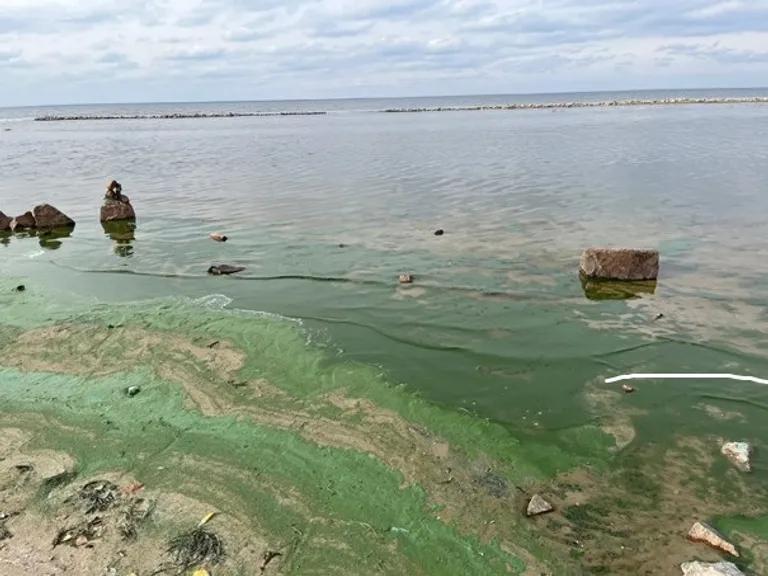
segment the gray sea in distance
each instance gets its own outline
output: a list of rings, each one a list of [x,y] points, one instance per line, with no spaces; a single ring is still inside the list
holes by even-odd
[[[78,221],[73,235],[59,239],[4,237],[0,246],[0,274],[57,294],[58,305],[87,298],[93,305],[171,297],[197,299],[301,323],[311,344],[328,349],[329,355],[376,365],[396,381],[436,402],[505,423],[522,434],[552,434],[595,417],[581,397],[585,383],[627,371],[741,372],[768,378],[768,104],[740,104],[399,114],[377,113],[383,109],[634,98],[767,96],[767,89],[342,100],[54,106],[0,109],[0,210],[12,216],[48,201]],[[580,251],[592,245],[659,249],[663,266],[657,286],[630,299],[593,299],[584,291],[577,272]],[[690,410],[703,398],[747,404],[764,423],[768,399],[763,386],[715,382],[686,389],[684,384],[659,384],[646,396],[648,415],[638,432],[653,438],[683,421],[695,431],[698,413]],[[97,219],[105,187],[110,179],[118,179],[137,210],[138,226],[133,240],[105,235]],[[50,114],[113,114],[327,111],[321,116],[35,122],[33,117]],[[247,270],[235,278],[208,277],[205,270],[215,262],[242,265]],[[415,285],[401,288],[396,280],[402,271],[415,274]],[[211,231],[225,232],[231,240],[222,245],[207,238]]]

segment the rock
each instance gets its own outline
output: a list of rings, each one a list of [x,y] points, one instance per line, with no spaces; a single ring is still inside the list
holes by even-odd
[[[729,562],[706,563],[696,561],[694,562],[686,562],[681,565],[681,569],[684,576],[746,576],[735,565]]]
[[[13,219],[4,214],[1,210],[0,212],[0,232],[5,231],[11,230],[11,224]]]
[[[126,393],[129,397],[133,397],[140,393],[141,389],[139,386],[131,386],[126,389]]]
[[[582,253],[580,264],[581,273],[588,278],[611,280],[654,280],[658,277],[659,263],[659,251],[642,250],[589,248]]]
[[[18,292],[24,292],[26,289],[25,285],[21,284],[23,285],[20,285],[16,286],[15,291]]]
[[[14,232],[21,230],[25,230],[34,229],[36,225],[35,219],[33,213],[28,211],[24,214],[13,219],[10,226]]]
[[[37,229],[47,230],[57,228],[70,228],[75,226],[76,222],[54,207],[48,204],[42,204],[37,206],[33,209],[33,213]]]
[[[752,451],[752,448],[750,444],[746,442],[727,442],[722,446],[721,451],[738,469],[744,472],[751,472],[751,463],[750,459]]]
[[[526,515],[530,517],[550,512],[554,510],[554,506],[538,494],[534,494],[528,504],[526,511]]]
[[[413,283],[414,279],[412,274],[405,273],[399,275],[399,282],[402,284],[409,284]]]
[[[122,186],[115,180],[109,183],[105,197],[104,203],[101,209],[101,223],[108,222],[131,220],[135,220],[136,216],[133,208],[128,197],[122,194]]]
[[[739,554],[734,545],[727,541],[722,535],[709,525],[701,522],[696,522],[689,531],[688,538],[693,541],[706,543],[715,548],[721,550],[734,556],[739,558]]]
[[[435,236],[441,236],[445,233],[443,229],[437,229],[434,233]]]
[[[228,238],[227,236],[217,232],[214,232],[209,234],[210,238],[215,241],[221,242],[225,242],[229,239]]]
[[[245,270],[245,267],[226,265],[214,265],[208,268],[208,274],[215,275],[227,275],[237,273]]]
[[[626,394],[633,393],[635,390],[636,389],[632,386],[628,384],[624,383],[623,385],[622,383],[622,389]]]

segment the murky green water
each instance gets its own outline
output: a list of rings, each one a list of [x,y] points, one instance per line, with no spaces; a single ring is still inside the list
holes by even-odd
[[[749,440],[759,448],[750,482],[756,491],[768,480],[768,465],[759,452],[768,440],[768,387],[723,380],[642,382],[620,405],[595,403],[593,390],[614,389],[602,380],[626,372],[727,372],[768,378],[768,235],[768,146],[768,107],[745,105],[635,109],[385,115],[348,110],[317,117],[39,124],[21,120],[0,136],[0,210],[13,215],[47,200],[78,221],[74,234],[54,242],[8,236],[0,245],[2,325],[28,327],[97,313],[130,324],[138,306],[153,324],[165,314],[152,301],[186,306],[178,331],[192,330],[198,305],[201,325],[236,322],[243,349],[256,348],[263,367],[281,354],[279,334],[292,334],[297,372],[278,375],[281,387],[299,396],[335,388],[327,379],[335,367],[354,365],[368,379],[361,393],[417,420],[421,419],[387,394],[377,397],[375,381],[398,384],[448,413],[492,423],[502,436],[481,436],[482,449],[531,471],[531,477],[547,478],[578,465],[633,470],[681,438],[700,438],[718,463],[711,472],[714,479],[728,472],[719,454],[720,439]],[[663,267],[655,291],[630,300],[588,299],[576,275],[580,249],[594,244],[659,248]],[[120,180],[139,214],[135,240],[107,237],[96,220],[104,186],[111,177]],[[599,430],[619,410],[627,413],[636,434],[618,456],[609,448],[614,440]],[[247,266],[238,277],[208,277],[205,270],[214,262]],[[763,535],[764,516],[749,521],[722,519],[722,526],[750,526]],[[431,416],[422,423],[450,437],[457,428]],[[404,288],[396,283],[400,272],[413,272],[417,282]],[[208,240],[210,231],[222,231],[231,238],[225,245]],[[768,501],[743,515],[764,514]],[[473,437],[457,435],[456,442],[471,446]],[[274,332],[275,349],[262,344]],[[247,318],[253,318],[253,341],[248,334]],[[11,289],[22,282],[28,289],[21,294]]]

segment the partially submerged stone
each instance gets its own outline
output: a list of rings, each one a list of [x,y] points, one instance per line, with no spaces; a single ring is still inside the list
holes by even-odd
[[[35,229],[36,225],[35,219],[33,213],[28,211],[22,215],[15,217],[12,221],[10,227],[14,232],[24,230],[30,230]]]
[[[404,284],[412,284],[414,279],[412,274],[405,273],[399,275],[399,283]]]
[[[751,459],[752,448],[750,444],[746,442],[727,442],[722,446],[721,451],[738,469],[744,472],[751,472]]]
[[[589,248],[582,253],[580,263],[580,272],[588,278],[610,280],[634,281],[651,280],[657,279],[659,267],[659,251],[645,250],[623,249]]]
[[[11,224],[13,220],[12,218],[6,215],[0,210],[0,232],[7,231],[11,229]]]
[[[681,569],[684,576],[746,576],[732,563],[723,561],[715,563],[709,563],[694,561],[681,564]]]
[[[554,506],[538,494],[534,494],[528,504],[526,511],[526,515],[530,517],[550,512],[554,510]]]
[[[109,222],[129,220],[135,220],[136,216],[133,208],[128,197],[122,194],[122,187],[118,182],[113,180],[109,183],[101,211],[101,222]]]
[[[70,218],[56,208],[48,204],[43,204],[36,206],[33,210],[33,214],[37,230],[48,230],[58,228],[70,228],[75,226],[75,221]]]
[[[220,242],[225,242],[229,239],[228,238],[227,236],[221,233],[215,232],[209,234],[209,236],[212,240]]]
[[[208,268],[208,274],[215,275],[227,275],[237,273],[245,270],[245,267],[238,266],[224,265],[214,265]]]
[[[689,539],[696,542],[702,542],[736,557],[740,556],[734,545],[726,540],[719,532],[707,524],[700,522],[696,522],[689,531],[688,536]]]

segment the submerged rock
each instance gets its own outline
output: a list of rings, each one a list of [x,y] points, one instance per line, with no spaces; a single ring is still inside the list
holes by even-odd
[[[722,446],[721,451],[738,469],[744,472],[751,472],[751,459],[752,448],[750,444],[746,442],[727,442]]]
[[[12,218],[7,216],[0,210],[0,231],[7,231],[11,229],[11,224],[13,220]]]
[[[36,206],[33,210],[34,219],[37,229],[48,230],[58,228],[71,228],[75,226],[75,221],[70,218],[56,208],[48,204],[43,204]]]
[[[686,562],[681,565],[681,569],[684,576],[744,576],[744,573],[739,570],[733,563],[723,561],[715,563],[707,563],[695,561],[696,562]]]
[[[209,236],[212,240],[220,242],[225,242],[229,239],[226,235],[216,232],[214,232],[209,234]]]
[[[122,194],[122,187],[117,181],[113,180],[108,186],[103,205],[101,209],[101,222],[108,222],[128,220],[135,220],[136,216],[133,208],[128,197]]]
[[[412,274],[404,273],[405,274],[400,274],[399,279],[399,283],[404,284],[409,284],[413,283],[414,279]]]
[[[734,545],[729,542],[716,530],[707,524],[700,522],[696,522],[689,531],[688,538],[693,541],[706,543],[715,548],[739,558],[739,554]]]
[[[10,226],[11,230],[15,231],[35,229],[36,225],[35,219],[33,213],[28,211],[28,212],[13,219]]]
[[[659,251],[643,250],[591,248],[583,251],[580,262],[580,272],[588,278],[593,278],[609,280],[654,280],[658,277],[659,263]]]
[[[214,265],[208,268],[208,274],[215,275],[227,275],[237,273],[245,270],[245,267],[226,265]]]
[[[443,229],[436,229],[434,233],[435,236],[441,236],[445,233]]]
[[[534,494],[528,504],[526,511],[526,515],[530,517],[550,512],[554,510],[554,506],[538,494]]]

